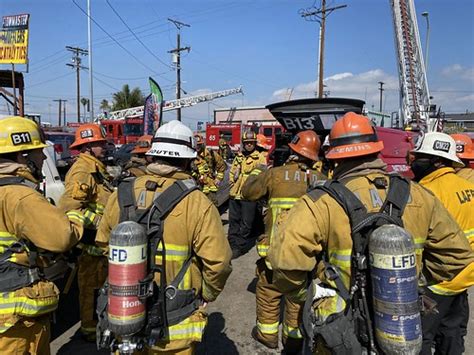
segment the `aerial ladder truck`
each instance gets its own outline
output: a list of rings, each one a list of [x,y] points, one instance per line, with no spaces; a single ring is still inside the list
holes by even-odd
[[[442,129],[439,117],[435,117],[435,106],[431,105],[425,65],[423,59],[414,3],[414,0],[390,0],[394,26],[395,40],[398,62],[399,83],[400,87],[400,104],[399,117],[403,123],[403,127],[408,130],[423,131],[437,131]]]
[[[119,145],[127,143],[135,143],[143,133],[143,124],[144,106],[139,106],[126,109],[114,111],[107,114],[102,114],[98,115],[95,121],[102,124],[106,131],[107,139],[113,139],[114,143]],[[200,103],[205,102],[235,94],[243,93],[242,86],[236,88],[199,95],[187,97],[175,100],[164,101],[163,106],[163,112],[174,110],[180,108],[190,107]]]

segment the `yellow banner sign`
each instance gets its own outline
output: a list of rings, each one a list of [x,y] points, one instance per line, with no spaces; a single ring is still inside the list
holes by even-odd
[[[2,22],[2,27],[0,30],[0,64],[8,64],[12,63],[17,64],[26,64],[28,61],[28,32],[29,14],[22,14],[20,15],[4,16]]]

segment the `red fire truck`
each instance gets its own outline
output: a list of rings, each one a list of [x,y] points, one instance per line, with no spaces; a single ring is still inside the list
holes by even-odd
[[[231,148],[234,152],[240,149],[242,131],[251,130],[258,134],[263,134],[267,139],[267,144],[271,147],[270,151],[275,146],[276,140],[276,135],[280,134],[285,131],[280,124],[256,123],[251,124],[233,123],[221,123],[217,124],[207,123],[206,128],[206,146],[212,149],[218,149],[219,140],[222,138],[226,140]]]
[[[143,118],[131,117],[120,120],[107,120],[105,119],[100,121],[101,125],[105,128],[106,134],[106,138],[109,140],[113,140],[114,144],[119,145],[136,142],[143,133]]]
[[[303,130],[312,129],[322,137],[327,135],[335,122],[347,112],[351,111],[358,113],[362,113],[365,102],[361,100],[340,98],[326,98],[324,99],[301,99],[276,103],[266,106],[274,116],[286,129],[287,133],[277,137],[277,142],[274,154],[276,165],[282,164],[290,152],[287,144],[293,135]],[[380,153],[380,158],[388,165],[388,171],[396,171],[408,177],[412,177],[412,173],[406,160],[407,152],[412,149],[419,132],[410,131],[406,131],[399,129],[379,127],[375,127],[378,137],[384,144],[384,148]]]

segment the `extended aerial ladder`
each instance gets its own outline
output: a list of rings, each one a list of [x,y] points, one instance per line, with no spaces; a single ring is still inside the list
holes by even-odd
[[[163,108],[163,112],[173,110],[180,108],[188,107],[193,106],[199,103],[205,102],[235,94],[243,93],[241,85],[239,87],[231,89],[214,92],[211,93],[181,98],[182,99],[174,100],[164,101]],[[111,120],[119,120],[124,119],[128,117],[139,117],[143,116],[144,110],[144,106],[135,107],[121,110],[114,111],[107,114],[108,115],[102,114],[98,115],[96,121],[104,119]]]
[[[415,11],[414,0],[390,0],[394,21],[395,41],[398,59],[398,65],[400,92],[400,115],[406,129],[417,129],[425,131],[436,131],[438,127],[437,119],[430,116],[431,110],[430,98],[427,80]]]

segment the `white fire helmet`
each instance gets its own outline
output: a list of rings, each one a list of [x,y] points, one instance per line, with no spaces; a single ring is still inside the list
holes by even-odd
[[[163,157],[188,159],[197,157],[195,141],[192,130],[177,120],[173,120],[165,124],[158,129],[155,134],[152,141],[152,145],[150,149],[145,155]]]
[[[457,157],[456,152],[456,144],[453,138],[447,134],[439,132],[428,132],[430,133],[421,134],[416,143],[415,147],[412,151],[412,153],[417,153],[424,154],[441,157],[446,159],[452,161],[454,167],[463,167],[464,165],[461,160]]]

